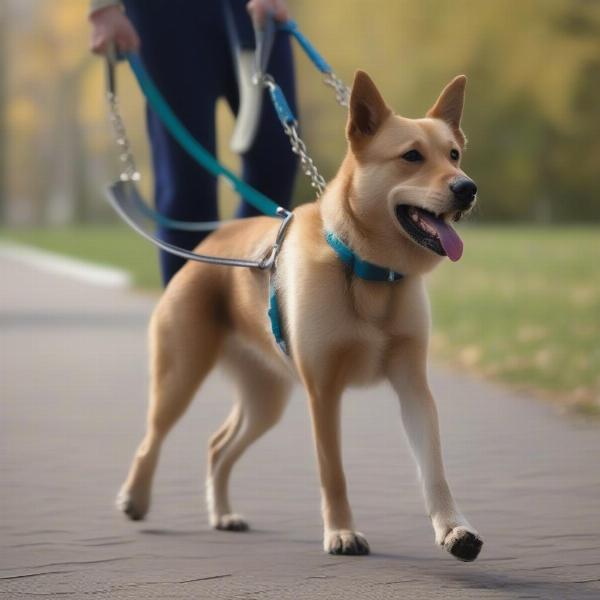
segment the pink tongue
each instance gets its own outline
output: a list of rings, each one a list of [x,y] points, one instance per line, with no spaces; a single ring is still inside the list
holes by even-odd
[[[463,243],[455,230],[442,219],[435,216],[429,213],[420,212],[420,217],[436,230],[443,248],[450,260],[457,261],[461,258],[463,251]]]

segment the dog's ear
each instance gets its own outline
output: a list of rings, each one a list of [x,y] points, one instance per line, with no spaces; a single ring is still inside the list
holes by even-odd
[[[459,142],[464,145],[466,139],[460,127],[460,123],[464,106],[465,90],[467,79],[465,75],[459,75],[452,80],[443,90],[433,107],[427,113],[427,117],[441,119],[450,125],[458,139]]]
[[[350,98],[348,119],[346,132],[348,140],[352,143],[360,142],[374,135],[378,130],[384,121],[392,112],[383,99],[372,80],[365,72],[358,70],[355,75]]]

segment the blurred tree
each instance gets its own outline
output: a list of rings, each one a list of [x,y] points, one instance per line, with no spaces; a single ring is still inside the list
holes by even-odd
[[[81,23],[85,21],[85,9],[78,0],[64,0],[59,4],[45,4],[41,11],[41,17],[47,23],[51,24],[48,42],[52,50],[52,60],[55,73],[52,92],[53,98],[51,111],[52,117],[52,127],[51,136],[53,148],[60,148],[59,152],[52,151],[50,158],[51,171],[47,186],[48,200],[46,206],[48,218],[57,221],[84,222],[88,220],[89,192],[86,171],[85,147],[83,126],[80,120],[79,107],[84,100],[82,87],[85,74],[92,61],[92,57],[86,50],[87,40],[80,34],[86,32]],[[79,31],[80,35],[68,35],[73,31]]]
[[[422,116],[446,81],[461,71],[469,75],[464,126],[472,149],[465,156],[465,169],[477,179],[481,190],[479,218],[487,220],[600,220],[600,130],[600,2],[593,0],[506,0],[502,2],[482,2],[478,0],[434,0],[385,2],[332,0],[325,5],[307,2],[295,4],[296,15],[306,32],[345,79],[350,82],[354,68],[365,68],[373,77],[392,106],[404,116]],[[342,133],[343,118],[321,86],[316,85],[317,75],[304,57],[299,55],[301,106],[306,139],[328,176],[332,174],[344,149]]]
[[[6,159],[7,155],[7,128],[6,108],[8,92],[6,67],[7,61],[7,46],[6,42],[7,28],[7,7],[3,0],[0,0],[0,224],[4,224],[8,192]]]
[[[19,56],[19,69],[14,69],[7,109],[10,116],[10,187],[16,220],[31,223],[63,223],[89,220],[107,212],[94,208],[105,204],[98,201],[102,193],[99,180],[90,180],[88,165],[103,161],[102,148],[94,147],[95,155],[87,151],[88,139],[94,127],[100,128],[107,139],[108,133],[101,88],[95,85],[91,90],[86,75],[94,61],[87,48],[86,4],[76,0],[63,0],[59,3],[41,2],[37,0],[10,0],[12,4],[10,30],[12,57]],[[100,107],[94,112],[80,110],[85,103]]]
[[[571,118],[553,147],[553,169],[557,174],[554,213],[562,220],[574,220],[587,221],[598,218],[600,199],[600,3],[589,0],[576,0],[563,6],[553,25],[559,35],[563,36],[571,44],[582,46],[588,50],[575,66],[571,85],[565,91]]]

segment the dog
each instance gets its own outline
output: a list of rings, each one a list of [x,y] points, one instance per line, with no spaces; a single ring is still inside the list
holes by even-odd
[[[151,385],[147,430],[116,503],[133,520],[142,519],[149,509],[152,480],[165,436],[185,411],[202,381],[219,361],[229,370],[237,388],[237,402],[209,443],[206,490],[210,524],[217,529],[239,531],[248,529],[246,521],[232,510],[227,487],[233,466],[246,449],[281,419],[293,381],[300,379],[308,395],[321,484],[325,552],[359,556],[370,553],[366,539],[355,527],[347,494],[340,447],[340,400],[345,387],[388,379],[399,398],[402,417],[423,485],[426,508],[432,522],[436,543],[462,561],[473,561],[484,543],[454,502],[444,472],[435,403],[428,385],[426,369],[430,314],[423,277],[446,257],[459,260],[463,244],[451,224],[470,211],[476,199],[477,185],[459,168],[466,141],[461,126],[466,78],[459,75],[447,85],[424,119],[409,119],[393,114],[368,74],[357,71],[351,91],[346,132],[348,150],[338,172],[319,200],[296,208],[273,273],[188,262],[171,281],[153,313],[150,324]],[[260,258],[269,254],[278,228],[276,218],[258,217],[223,226],[198,245],[203,254]],[[267,314],[272,294],[277,302],[281,344],[274,338]]]

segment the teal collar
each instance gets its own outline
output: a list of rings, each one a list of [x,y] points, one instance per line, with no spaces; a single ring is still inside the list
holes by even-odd
[[[360,278],[368,281],[395,282],[403,279],[404,275],[386,268],[364,260],[357,255],[338,237],[332,231],[326,231],[325,236],[326,240],[329,245],[336,253],[342,262],[350,267],[355,275]]]

